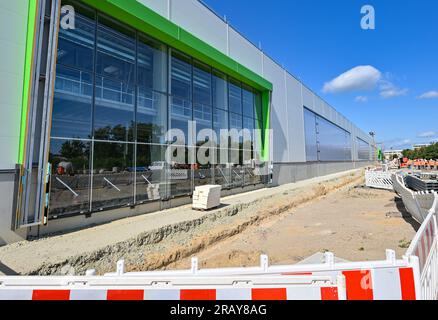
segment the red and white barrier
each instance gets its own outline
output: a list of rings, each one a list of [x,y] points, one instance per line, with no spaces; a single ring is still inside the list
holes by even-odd
[[[421,299],[436,300],[438,299],[438,220],[438,197],[435,193],[435,200],[433,205],[413,240],[405,255],[418,261],[418,277],[417,281],[418,289],[420,292]]]
[[[162,282],[154,278],[104,277],[11,277],[6,280],[0,278],[0,300],[294,300],[298,299],[309,300],[345,300],[345,279],[341,274],[333,284],[329,276],[276,276],[254,277],[196,277],[164,278]]]

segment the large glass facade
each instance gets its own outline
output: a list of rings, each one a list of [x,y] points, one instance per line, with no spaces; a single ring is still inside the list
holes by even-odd
[[[306,161],[352,161],[351,135],[350,133],[311,111],[304,107],[305,140],[306,144]]]
[[[363,161],[369,161],[371,157],[370,156],[370,145],[366,142],[363,140],[359,138],[357,138],[356,141],[356,146],[358,158],[358,160]]]
[[[263,118],[260,92],[202,63],[75,1],[63,1],[63,4],[73,4],[76,12],[76,29],[60,30],[51,135],[50,161],[52,165],[52,185],[50,198],[51,218],[74,214],[88,213],[191,194],[195,186],[214,183],[230,188],[262,183],[263,177],[257,173],[263,164],[260,160],[261,133],[255,134],[252,129],[262,129]],[[236,135],[228,133],[229,128],[235,129]]]

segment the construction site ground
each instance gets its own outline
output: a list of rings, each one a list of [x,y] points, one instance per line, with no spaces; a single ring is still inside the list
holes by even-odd
[[[340,258],[352,261],[385,259],[385,249],[394,249],[399,257],[404,253],[419,226],[406,212],[400,199],[390,191],[363,188],[363,169],[345,172],[223,198],[221,208],[203,212],[192,210],[189,205],[150,214],[127,218],[101,225],[31,241],[24,241],[0,247],[0,274],[47,275],[84,274],[87,269],[96,269],[98,274],[115,271],[116,261],[124,258],[127,271],[139,271],[189,268],[191,256],[197,256],[201,267],[225,267],[258,265],[260,254],[269,254],[271,264],[291,264],[296,263],[318,252],[330,251]]]

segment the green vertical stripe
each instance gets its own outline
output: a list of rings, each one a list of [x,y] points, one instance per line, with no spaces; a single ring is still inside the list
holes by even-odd
[[[269,160],[270,152],[270,134],[269,136],[270,123],[271,93],[270,91],[266,90],[262,92],[262,103],[263,121],[264,137],[262,145],[262,160],[267,161]]]
[[[26,37],[25,58],[25,63],[24,68],[22,100],[21,117],[20,140],[18,160],[18,164],[23,164],[24,160],[24,155],[26,139],[27,116],[30,99],[30,91],[32,71],[33,60],[33,56],[35,37],[35,30],[37,7],[37,0],[28,0],[28,10],[27,33]]]

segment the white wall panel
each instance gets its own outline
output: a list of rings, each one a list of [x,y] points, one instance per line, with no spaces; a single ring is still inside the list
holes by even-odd
[[[283,69],[266,56],[264,62],[265,77],[268,81],[272,82],[274,87],[272,95],[271,122],[271,126],[273,129],[273,152],[274,162],[289,162],[289,126],[287,114],[286,94],[285,85],[285,73]]]
[[[230,57],[236,60],[240,63],[258,74],[262,74],[262,56],[261,51],[252,44],[237,32],[230,28],[229,35],[229,42]]]
[[[307,87],[303,85],[302,87],[303,105],[304,106],[309,109],[317,113],[319,113],[322,111],[320,110],[315,109],[314,103],[314,99],[313,94]]]
[[[171,0],[171,21],[204,41],[217,49],[223,53],[227,54],[227,30],[226,23],[201,3],[199,1],[185,0]]]
[[[0,108],[2,117],[0,119],[0,149],[2,152],[0,155],[0,169],[13,169],[17,163],[18,155],[20,132],[21,107],[22,101],[23,79],[27,25],[27,0],[21,0],[19,1],[0,1],[0,46],[1,50],[0,69]]]
[[[304,129],[303,106],[301,96],[301,83],[291,75],[287,74],[286,76],[287,98],[287,114],[289,126],[288,141],[289,139],[289,156],[290,162],[306,162]]]

